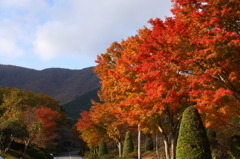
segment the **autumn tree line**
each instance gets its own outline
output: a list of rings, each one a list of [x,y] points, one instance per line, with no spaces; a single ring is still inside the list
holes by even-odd
[[[113,42],[106,52],[98,56],[96,61],[97,65],[94,70],[101,80],[101,90],[97,93],[103,103],[92,102],[93,105],[89,112],[85,111],[81,113],[81,118],[76,125],[83,139],[91,149],[98,147],[101,143],[106,142],[110,145],[113,141],[117,144],[119,151],[119,157],[123,156],[122,150],[125,133],[129,130],[133,132],[138,132],[138,158],[141,159],[141,134],[161,134],[164,146],[165,159],[176,159],[176,154],[177,140],[179,136],[178,132],[184,110],[192,106],[195,108],[200,115],[205,129],[210,132],[215,132],[217,137],[221,138],[222,146],[227,145],[227,140],[230,136],[239,135],[240,95],[240,4],[239,0],[172,0],[172,17],[168,17],[163,20],[158,18],[149,20],[151,28],[144,27],[138,30],[137,34],[119,42]],[[226,149],[219,151],[224,152]]]
[[[31,91],[25,90],[22,91],[16,88],[12,88],[8,87],[4,88],[0,87],[0,141],[1,143],[0,148],[1,154],[7,153],[10,149],[13,142],[16,143],[23,144],[22,155],[21,153],[19,157],[24,159],[30,146],[33,146],[37,148],[42,148],[50,150],[55,151],[57,146],[62,142],[62,137],[60,134],[61,127],[66,126],[66,117],[65,113],[60,106],[60,103],[56,101],[51,97],[47,95],[40,93],[35,93]],[[46,156],[39,157],[41,156],[38,153],[39,158],[50,158]]]

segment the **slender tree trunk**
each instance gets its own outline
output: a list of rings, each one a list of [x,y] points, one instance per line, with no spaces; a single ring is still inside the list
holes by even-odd
[[[138,125],[138,159],[141,159],[141,134],[140,125]]]
[[[170,150],[169,145],[170,145],[169,142],[167,135],[165,133],[160,124],[159,124],[158,128],[159,130],[163,135],[163,139],[165,150],[165,157],[166,159],[170,159],[170,153],[169,148]]]
[[[164,137],[163,139],[165,150],[165,155],[166,159],[170,159],[170,156],[169,145],[170,147],[167,137]]]
[[[119,153],[119,157],[123,156],[122,155],[122,144],[119,140],[118,145]]]
[[[14,137],[11,133],[10,141],[8,145],[4,151],[5,154],[10,148],[14,139]]]
[[[176,159],[176,148],[178,135],[178,131],[177,131],[179,127],[181,119],[181,117],[179,117],[179,118],[175,123],[175,124],[172,128],[172,132],[170,137],[171,149],[171,159]]]
[[[171,156],[171,159],[175,159],[176,157],[176,141],[175,143],[176,139],[175,141],[175,136],[173,133],[170,137],[171,149],[170,148],[171,154],[170,152]]]
[[[30,143],[30,140],[26,140],[28,141],[25,141],[25,145],[23,153],[21,157],[19,158],[22,159],[23,159],[26,154],[27,149]]]
[[[156,134],[155,141],[156,145],[155,143],[155,146],[157,158],[161,157],[158,155],[160,155],[159,148],[159,143],[158,134]]]

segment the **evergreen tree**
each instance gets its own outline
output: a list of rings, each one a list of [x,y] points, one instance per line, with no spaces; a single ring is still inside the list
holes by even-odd
[[[212,155],[212,158],[223,158],[223,152],[219,151],[218,150],[218,144],[219,146],[218,141],[216,138],[217,137],[216,132],[210,129],[207,130],[207,135],[210,146],[211,151]]]
[[[123,156],[125,157],[130,153],[134,151],[134,146],[132,140],[131,134],[129,130],[126,134],[123,148]]]
[[[176,157],[178,159],[211,159],[211,152],[207,136],[205,130],[204,126],[203,126],[201,118],[197,110],[192,106],[191,106],[184,111],[183,116],[180,127],[179,135],[177,144]]]
[[[10,141],[11,129],[10,129],[6,127],[2,127],[1,129],[0,127],[0,153],[3,153],[5,149]]]
[[[147,137],[145,143],[145,151],[149,151],[153,150],[154,147],[152,138],[151,137]]]
[[[99,149],[99,156],[102,156],[109,153],[108,152],[107,146],[105,142],[104,142],[100,144]]]
[[[26,125],[19,122],[15,120],[7,120],[3,122],[0,125],[0,130],[8,130],[7,137],[10,140],[6,142],[3,142],[8,145],[5,145],[5,149],[4,152],[7,152],[10,148],[12,143],[15,138],[21,138],[26,137],[28,136],[27,127]],[[5,134],[5,138],[6,137],[6,133],[3,133],[1,131],[1,135],[0,136],[4,135]],[[1,136],[0,138],[1,141]]]
[[[239,159],[240,157],[240,136],[239,135],[235,135],[231,138],[230,145],[230,155],[231,155],[233,159]]]

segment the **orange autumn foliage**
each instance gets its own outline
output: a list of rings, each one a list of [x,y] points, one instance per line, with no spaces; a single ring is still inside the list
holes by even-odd
[[[54,141],[58,135],[57,128],[56,120],[57,120],[60,114],[59,113],[48,108],[40,107],[36,108],[34,108],[26,110],[24,117],[24,123],[26,124],[28,133],[29,134],[27,138],[25,140],[30,143],[34,143],[36,145],[40,147],[44,147],[48,145],[49,144],[53,144],[54,146]]]
[[[156,19],[150,19],[151,29],[147,28],[139,29],[137,35],[129,37],[119,43],[115,42],[107,49],[106,53],[99,55],[96,61],[98,64],[94,69],[101,81],[102,86],[99,95],[102,101],[106,103],[103,105],[108,107],[109,113],[117,114],[127,120],[129,124],[135,125],[140,124],[142,129],[158,127],[160,132],[165,135],[167,146],[175,143],[172,141],[168,141],[168,136],[174,137],[183,111],[186,107],[194,105],[201,114],[206,127],[215,127],[228,126],[233,117],[239,116],[240,96],[240,29],[239,25],[240,17],[240,2],[237,0],[172,0],[173,4],[172,12],[174,17],[169,17],[164,20]],[[170,154],[166,150],[166,158],[174,158],[174,153]],[[98,110],[97,108],[94,113],[97,114]]]
[[[80,113],[81,117],[76,124],[77,129],[80,133],[80,137],[87,143],[88,147],[93,148],[97,147],[101,142],[105,135],[105,132],[102,126],[98,124],[95,123],[92,119],[89,112],[88,111],[84,111]]]

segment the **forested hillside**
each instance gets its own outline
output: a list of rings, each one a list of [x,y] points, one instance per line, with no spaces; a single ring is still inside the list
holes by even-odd
[[[7,159],[6,155],[15,156],[21,158],[25,158],[44,159],[51,158],[50,153],[56,153],[62,150],[65,142],[71,139],[66,137],[66,134],[69,134],[66,128],[66,117],[65,113],[59,103],[49,96],[41,93],[35,93],[31,91],[27,90],[22,91],[16,88],[9,88],[0,88],[0,151],[0,155]]]
[[[70,117],[74,119],[80,118],[80,112],[85,110],[89,111],[89,110],[92,105],[91,100],[93,100],[97,102],[100,102],[100,100],[97,94],[97,93],[99,89],[100,88],[95,89],[86,93],[72,101],[63,105],[63,107],[66,111],[69,118]]]
[[[94,67],[91,67],[80,70],[74,70],[58,68],[52,68],[41,70],[42,71],[37,70],[20,67],[9,65],[0,65],[0,86],[5,87],[15,87],[22,90],[26,89],[32,91],[36,93],[43,93],[52,96],[55,100],[59,101],[63,104],[67,103],[73,100],[78,96],[80,96],[87,92],[88,92],[97,88],[100,87],[99,80],[96,76],[96,74],[92,71]]]

